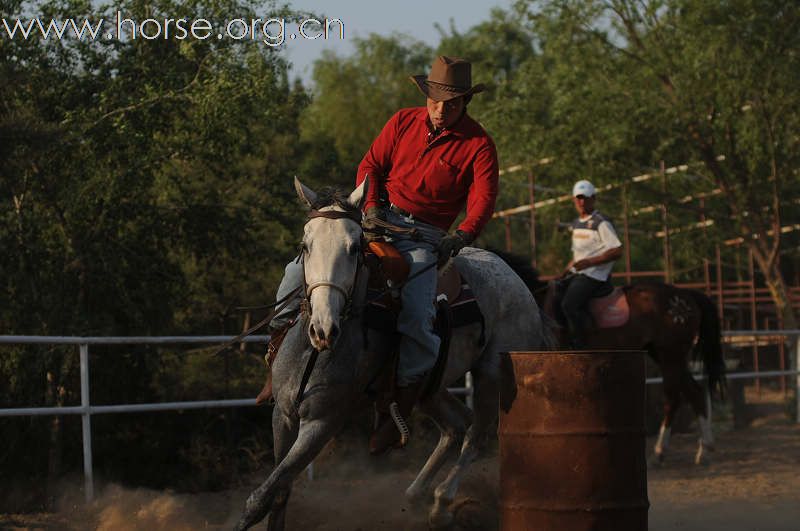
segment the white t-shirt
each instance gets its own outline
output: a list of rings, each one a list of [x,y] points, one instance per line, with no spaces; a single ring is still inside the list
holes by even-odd
[[[573,258],[575,262],[600,255],[607,251],[622,246],[620,241],[611,222],[596,209],[590,216],[577,218],[571,225]],[[600,281],[607,281],[614,264],[612,260],[612,262],[590,267],[577,272]]]

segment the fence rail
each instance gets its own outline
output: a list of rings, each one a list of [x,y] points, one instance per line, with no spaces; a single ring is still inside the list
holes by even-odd
[[[91,427],[91,416],[98,414],[232,407],[256,406],[255,399],[206,400],[139,404],[127,404],[92,406],[90,400],[89,371],[89,345],[124,345],[137,344],[160,345],[191,344],[222,344],[233,340],[237,336],[159,336],[95,337],[0,335],[0,345],[22,344],[75,345],[79,346],[81,394],[81,406],[17,408],[0,409],[0,417],[56,415],[82,415],[82,431],[85,485],[84,492],[87,503],[94,498]],[[800,389],[800,362],[800,339],[795,345],[794,370],[780,371],[762,371],[728,374],[729,379],[746,379],[785,376],[797,376],[797,389]],[[721,334],[726,337],[739,336],[779,336],[787,338],[800,336],[800,330],[743,330],[739,331],[726,331]],[[466,395],[467,405],[472,407],[472,375],[467,373],[464,387],[448,389],[453,393]],[[266,343],[270,337],[265,335],[254,335],[241,339],[236,343]],[[797,411],[797,421],[800,422],[800,391],[796,391]],[[647,378],[646,384],[660,383],[662,378]]]

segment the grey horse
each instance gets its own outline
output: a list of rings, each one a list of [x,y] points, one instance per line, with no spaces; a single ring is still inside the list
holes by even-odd
[[[367,398],[366,391],[391,347],[392,336],[375,331],[364,332],[361,313],[366,299],[367,271],[361,259],[362,227],[355,220],[366,194],[367,179],[348,196],[342,193],[327,206],[320,206],[319,195],[295,179],[295,187],[302,201],[319,213],[334,215],[310,217],[305,226],[302,248],[307,302],[299,322],[287,334],[273,367],[275,402],[272,420],[276,466],[266,480],[250,494],[236,529],[249,529],[269,514],[268,530],[282,530],[285,523],[285,511],[293,481],[342,427],[357,403]],[[508,409],[516,390],[500,385],[502,373],[508,369],[501,352],[539,349],[553,344],[533,297],[521,279],[495,254],[476,248],[465,248],[451,261],[472,288],[484,318],[483,339],[479,323],[454,329],[448,359],[440,387],[421,401],[419,410],[432,419],[440,430],[439,442],[405,493],[411,500],[420,500],[430,492],[431,483],[451,452],[463,441],[454,466],[434,491],[434,502],[428,517],[431,528],[445,527],[453,522],[452,504],[464,472],[478,456],[497,417],[499,404]],[[474,410],[469,409],[446,389],[467,372],[472,371],[474,386]],[[305,387],[300,394],[302,376],[310,369]],[[312,356],[317,363],[308,365]]]

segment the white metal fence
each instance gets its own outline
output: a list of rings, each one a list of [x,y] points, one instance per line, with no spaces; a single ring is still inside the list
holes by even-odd
[[[184,344],[222,344],[233,340],[235,336],[171,336],[153,337],[149,336],[109,337],[18,336],[0,336],[0,345],[20,344],[77,345],[79,349],[80,364],[81,406],[8,408],[0,409],[0,417],[54,415],[81,415],[85,488],[85,499],[90,502],[94,496],[91,426],[91,416],[95,414],[196,409],[206,408],[256,406],[254,399],[205,400],[140,404],[125,404],[98,406],[91,406],[89,379],[89,345],[123,345],[140,344],[157,345]],[[782,371],[767,371],[727,374],[728,379],[747,379],[786,376],[795,376],[800,389],[800,373],[797,369],[800,358],[800,341],[796,341],[792,370]],[[781,336],[786,338],[800,336],[800,330],[770,331],[729,331],[723,332],[723,336]],[[467,405],[472,407],[472,376],[467,372],[465,387],[449,389],[453,393],[466,395]],[[253,335],[236,342],[266,343],[270,336]],[[796,392],[797,410],[797,422],[800,422],[800,392]],[[662,378],[647,378],[647,384],[660,383]]]

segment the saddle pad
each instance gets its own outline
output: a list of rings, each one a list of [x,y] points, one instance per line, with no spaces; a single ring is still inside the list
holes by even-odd
[[[619,288],[615,288],[609,295],[590,299],[589,308],[597,328],[610,328],[622,326],[628,322],[629,316],[629,306],[623,289]]]

